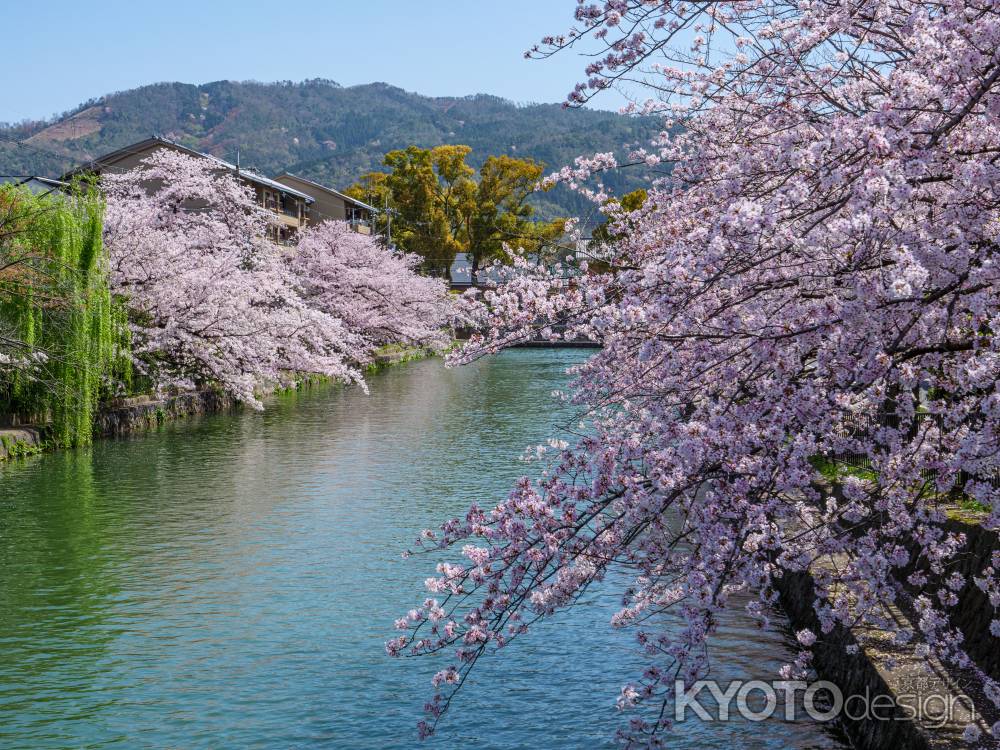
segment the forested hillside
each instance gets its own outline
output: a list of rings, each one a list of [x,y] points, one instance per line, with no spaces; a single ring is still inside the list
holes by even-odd
[[[490,154],[535,158],[553,170],[571,161],[577,155],[610,150],[620,152],[628,145],[645,143],[659,130],[656,120],[629,118],[608,112],[564,109],[558,104],[520,105],[488,95],[453,98],[428,98],[382,83],[344,87],[325,79],[296,83],[216,82],[203,85],[160,83],[94,99],[52,121],[0,126],[0,174],[58,175],[71,166],[156,133],[233,161],[239,148],[242,165],[270,174],[286,170],[337,187],[346,187],[365,172],[380,168],[384,153],[413,144],[425,147],[458,142],[474,148],[469,161],[476,167]],[[576,215],[587,208],[578,197],[559,189],[534,199],[542,216]],[[615,192],[625,192],[645,184],[646,174],[627,170],[606,179]]]

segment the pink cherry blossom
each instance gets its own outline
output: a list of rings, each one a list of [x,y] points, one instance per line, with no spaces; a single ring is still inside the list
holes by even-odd
[[[265,239],[271,214],[256,203],[251,189],[209,161],[162,149],[149,156],[137,169],[101,178],[107,202],[104,238],[111,258],[113,292],[128,301],[136,367],[160,389],[183,389],[215,384],[247,404],[259,408],[261,389],[291,382],[302,374],[317,374],[363,383],[360,367],[370,360],[375,347],[389,342],[442,347],[449,311],[444,284],[418,276],[412,259],[394,253],[371,238],[351,232],[344,223],[330,223],[308,230],[299,249],[281,247]]]
[[[658,3],[618,0],[578,6],[574,31],[542,43],[535,57],[579,45],[601,60],[569,97],[577,105],[618,80],[646,80],[656,101],[647,110],[670,112],[661,136],[644,150],[672,171],[653,185],[642,208],[630,213],[608,208],[616,241],[590,251],[596,262],[584,273],[522,264],[466,311],[484,330],[454,359],[465,362],[545,331],[553,338],[597,338],[604,347],[576,371],[571,396],[587,419],[583,437],[554,456],[539,480],[522,479],[504,500],[471,509],[420,541],[425,549],[472,548],[460,563],[444,564],[430,587],[456,629],[444,634],[419,621],[392,653],[454,655],[463,678],[486,651],[506,647],[534,621],[575,603],[589,586],[616,569],[632,575],[615,625],[643,624],[637,638],[658,669],[625,688],[622,704],[656,717],[671,699],[675,679],[694,681],[708,669],[706,647],[734,592],[755,596],[759,617],[777,602],[776,581],[791,571],[816,571],[816,613],[824,635],[840,624],[887,631],[901,644],[963,667],[969,663],[951,616],[967,578],[954,569],[967,550],[966,537],[945,527],[947,507],[958,494],[994,509],[985,524],[1000,527],[997,471],[1000,466],[1000,270],[996,261],[1000,223],[1000,8],[972,2],[790,2]],[[837,493],[820,492],[815,461],[842,456],[861,457],[872,472],[844,478]],[[547,182],[583,183],[618,162],[603,153],[555,173]],[[659,746],[667,721],[635,719],[627,730],[632,743]],[[1000,604],[997,560],[974,577],[995,608]],[[683,628],[657,632],[657,614],[669,608],[683,614]],[[890,606],[910,611],[917,635],[896,624]],[[439,685],[437,708],[451,704],[456,686]],[[984,692],[1000,702],[1000,691],[984,676]],[[704,36],[693,52],[691,30]]]

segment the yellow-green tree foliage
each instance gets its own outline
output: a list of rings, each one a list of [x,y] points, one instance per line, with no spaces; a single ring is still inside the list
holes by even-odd
[[[564,221],[538,222],[533,220],[533,207],[527,202],[542,174],[543,165],[528,159],[519,159],[504,155],[488,157],[478,172],[465,162],[473,149],[465,145],[442,145],[429,150],[414,146],[388,153],[383,161],[390,171],[368,173],[347,191],[352,196],[386,209],[377,219],[377,229],[384,234],[390,230],[393,242],[409,252],[423,256],[425,272],[446,276],[458,252],[467,253],[473,276],[494,259],[508,263],[510,252],[537,253],[543,245],[561,234]]]
[[[113,377],[129,378],[129,337],[125,313],[113,300],[109,286],[107,256],[102,243],[102,203],[94,190],[80,189],[70,196],[59,193],[37,196],[22,188],[0,187],[0,411],[34,421],[51,421],[55,442],[66,446],[90,442],[94,413],[102,393]]]
[[[645,189],[640,188],[611,201],[607,204],[617,212],[631,212],[636,211],[644,206],[648,197]],[[604,244],[612,243],[618,240],[618,235],[613,232],[610,227],[613,220],[609,219],[599,224],[592,232],[592,238],[597,242]]]

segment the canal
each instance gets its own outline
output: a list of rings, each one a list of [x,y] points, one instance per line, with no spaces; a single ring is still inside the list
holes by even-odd
[[[408,748],[417,745],[415,727],[439,662],[389,659],[382,650],[394,620],[421,598],[437,557],[400,558],[419,532],[477,501],[485,505],[502,496],[517,476],[536,469],[517,460],[524,450],[574,421],[571,409],[552,400],[550,392],[566,383],[565,367],[589,355],[586,350],[519,350],[462,368],[446,369],[438,359],[411,363],[371,376],[369,396],[357,388],[324,387],[275,399],[264,413],[240,412],[168,425],[154,434],[0,465],[0,748]],[[486,659],[426,748],[612,748],[614,732],[627,721],[613,706],[622,682],[640,674],[646,663],[630,632],[614,632],[607,624],[617,602],[611,591],[593,591],[581,606],[536,629],[497,658]],[[844,747],[819,724],[773,721],[684,722],[671,742],[672,748],[821,749]],[[787,633],[761,631],[734,617],[723,626],[714,658],[714,678],[770,679],[791,653]]]

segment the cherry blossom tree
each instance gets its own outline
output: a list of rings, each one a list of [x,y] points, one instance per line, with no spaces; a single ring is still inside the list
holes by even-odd
[[[421,537],[424,549],[461,548],[463,560],[443,563],[427,584],[431,597],[395,624],[403,633],[386,645],[390,655],[446,653],[453,664],[438,673],[423,732],[429,734],[482,653],[506,646],[534,622],[570,605],[613,569],[633,574],[613,626],[632,626],[653,663],[621,692],[620,706],[637,711],[622,739],[628,744],[662,746],[676,677],[689,684],[708,670],[707,644],[735,592],[750,594],[749,614],[765,622],[783,575],[813,569],[821,633],[800,632],[799,643],[809,647],[840,624],[892,633],[898,642],[976,673],[951,617],[966,579],[953,571],[967,540],[944,528],[947,509],[958,497],[991,509],[985,525],[1000,527],[997,474],[1000,424],[997,237],[1000,226],[1000,10],[993,3],[884,1],[608,2],[578,5],[574,31],[546,39],[528,55],[544,56],[579,45],[595,57],[569,101],[574,106],[616,83],[636,80],[654,89],[651,100],[630,109],[664,113],[664,130],[657,141],[628,155],[627,161],[669,169],[638,210],[623,211],[600,186],[599,173],[619,163],[610,153],[582,159],[549,178],[579,185],[609,214],[612,241],[599,248],[600,265],[578,257],[582,276],[523,265],[480,303],[485,330],[456,359],[466,361],[536,334],[598,337],[604,348],[576,370],[570,396],[586,416],[587,428],[573,444],[555,449],[540,480],[522,479],[505,501],[479,506]],[[828,494],[818,482],[817,462],[849,454],[868,459],[871,475],[842,477],[840,492]],[[973,579],[1000,606],[999,553]],[[657,615],[669,608],[684,614],[681,631],[657,631]],[[890,604],[910,611],[916,632],[904,629],[889,616]],[[978,670],[985,696],[1000,705],[998,684]],[[809,662],[805,652],[784,673],[799,673]]]
[[[445,328],[452,313],[444,280],[419,275],[417,270],[422,260],[418,255],[393,252],[373,237],[353,231],[346,222],[328,221],[302,231],[290,265],[309,304],[339,318],[369,351],[384,344],[400,344],[431,347],[442,350],[451,342]]]
[[[437,343],[445,289],[426,282],[411,271],[412,265],[369,240],[355,240],[337,227],[316,230],[304,248],[302,257],[267,240],[269,213],[256,203],[252,190],[209,160],[162,149],[146,159],[139,168],[102,178],[107,201],[105,235],[111,258],[113,291],[130,305],[135,365],[159,387],[186,388],[215,383],[238,399],[259,408],[260,387],[288,382],[301,374],[319,374],[362,383],[360,366],[368,362],[375,344],[393,340],[409,343]],[[408,297],[394,302],[398,328],[374,330],[379,325],[371,298],[378,293]],[[363,262],[342,259],[340,252],[364,251]]]

